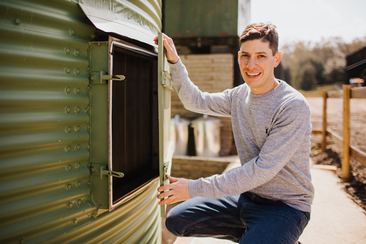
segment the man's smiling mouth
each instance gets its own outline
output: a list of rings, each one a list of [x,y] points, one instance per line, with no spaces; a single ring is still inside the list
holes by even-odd
[[[255,73],[250,73],[246,72],[246,73],[248,76],[253,77],[257,76],[261,74],[261,72]]]

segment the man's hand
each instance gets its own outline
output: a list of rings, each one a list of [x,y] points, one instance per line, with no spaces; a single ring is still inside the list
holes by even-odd
[[[167,204],[167,205],[187,200],[191,198],[189,192],[189,180],[182,178],[177,178],[167,175],[167,176],[172,184],[164,185],[159,187],[158,190],[161,193],[156,197],[159,199],[167,198],[159,202],[159,205],[162,205]]]
[[[166,50],[166,52],[167,60],[172,63],[176,63],[179,61],[179,57],[176,50],[173,40],[169,37],[163,33],[163,43]],[[154,39],[155,44],[158,45],[158,37],[157,35]]]

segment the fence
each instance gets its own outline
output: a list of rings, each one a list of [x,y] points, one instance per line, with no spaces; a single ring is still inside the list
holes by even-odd
[[[342,176],[344,179],[348,179],[350,175],[350,166],[349,162],[351,157],[366,167],[366,153],[360,150],[354,146],[350,144],[350,98],[366,98],[366,87],[353,88],[349,85],[343,85],[343,137],[331,130],[327,129],[327,98],[334,98],[341,97],[338,95],[334,95],[325,91],[323,93],[323,110],[322,131],[314,131],[314,133],[322,133],[322,140],[321,145],[323,152],[326,147],[326,136],[329,135],[332,139],[338,146],[342,147],[343,154],[342,161]]]

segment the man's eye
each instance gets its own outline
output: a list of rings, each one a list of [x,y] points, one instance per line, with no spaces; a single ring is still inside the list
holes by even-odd
[[[259,58],[265,58],[267,56],[263,55],[259,55]]]

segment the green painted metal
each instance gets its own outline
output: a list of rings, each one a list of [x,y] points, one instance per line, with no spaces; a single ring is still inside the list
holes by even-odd
[[[91,85],[91,77],[98,74],[91,73],[90,68],[94,59],[89,59],[88,54],[92,40],[104,33],[99,30],[89,21],[76,1],[66,0],[42,1],[43,0],[22,1],[2,0],[0,4],[0,184],[0,243],[161,243],[160,211],[156,197],[156,189],[159,183],[155,182],[131,199],[110,212],[101,210],[100,205],[108,204],[108,183],[97,185],[107,194],[99,199],[95,199],[91,188],[94,176],[92,169],[93,164],[107,164],[108,139],[107,135],[108,121],[105,117],[108,110],[104,111],[108,98],[107,85]],[[154,8],[151,18],[160,23],[161,1],[148,1]],[[108,66],[108,58],[97,57],[99,64]],[[129,1],[130,5],[139,5],[141,1]],[[101,118],[94,125],[93,116]],[[119,36],[126,36],[130,35],[116,32]],[[105,150],[100,154],[95,154],[99,150]],[[136,36],[135,40],[145,43]],[[150,29],[147,35],[152,35]],[[141,25],[137,22],[133,25]]]
[[[165,3],[165,11],[164,9],[165,18],[169,20],[164,22],[164,30],[169,36],[178,38],[182,37],[214,37],[237,36],[241,33],[250,20],[250,0],[176,0],[172,1],[166,0]]]

